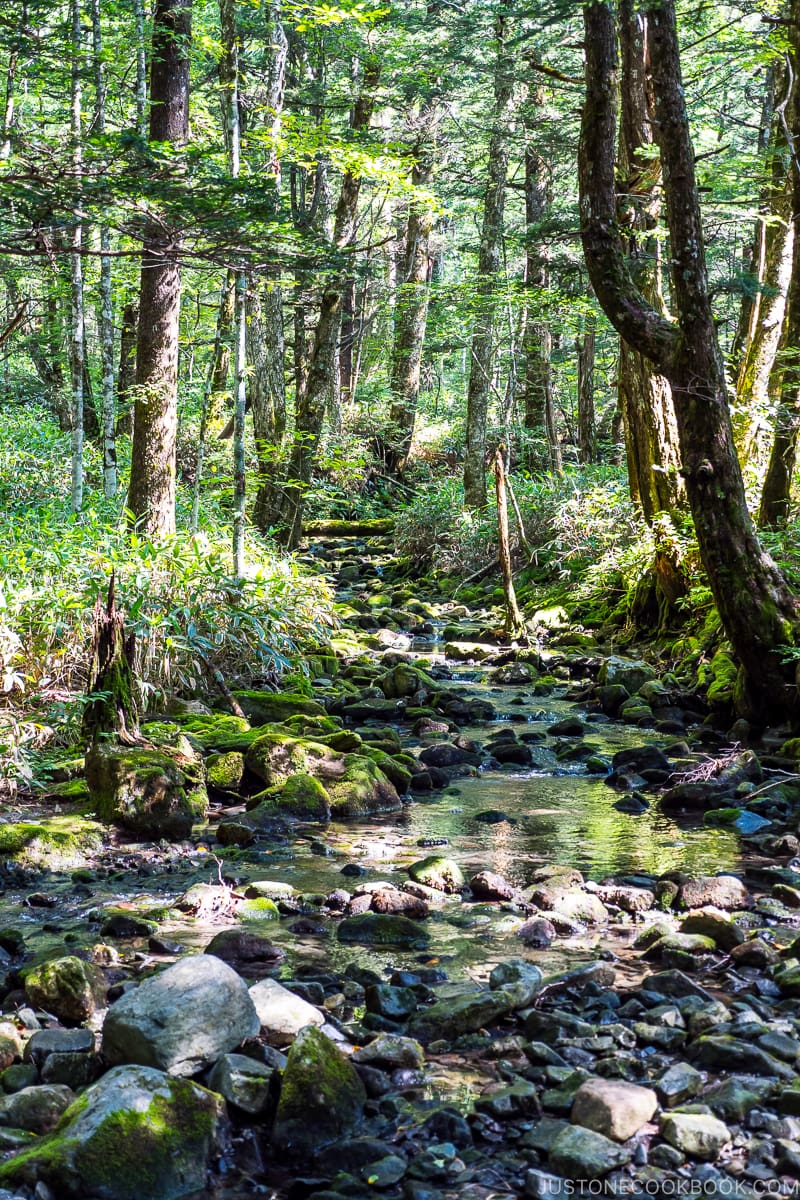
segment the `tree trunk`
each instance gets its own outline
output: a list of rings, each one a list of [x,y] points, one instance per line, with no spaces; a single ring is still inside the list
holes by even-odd
[[[72,394],[72,470],[71,503],[73,512],[80,513],[83,503],[84,396],[85,346],[82,248],[83,244],[83,226],[79,212],[72,230],[70,264],[71,299],[71,323],[70,356]],[[71,12],[72,26],[71,101],[71,118],[72,166],[76,187],[81,187],[83,168],[82,131],[82,12],[80,0],[72,0]]]
[[[643,295],[654,308],[663,313],[660,245],[654,234],[660,220],[662,176],[661,163],[653,143],[653,99],[650,67],[649,24],[647,13],[634,10],[633,0],[619,0],[622,75],[619,179],[623,181],[618,203],[618,218],[625,232],[630,272]],[[620,345],[618,376],[618,397],[623,420],[630,493],[649,525],[661,511],[674,512],[686,498],[681,477],[677,427],[670,385],[664,376],[655,371],[652,362],[623,341]]]
[[[513,76],[507,50],[508,18],[499,14],[494,21],[494,37],[496,52],[494,79],[494,114],[488,154],[488,181],[485,195],[476,287],[477,312],[472,337],[467,395],[466,436],[464,467],[464,503],[467,508],[478,509],[486,506],[486,434],[492,369],[494,326],[494,297],[497,276],[501,269],[504,207],[509,154],[509,128],[513,107]]]
[[[88,676],[87,693],[90,697],[83,712],[82,731],[89,748],[112,738],[129,744],[138,740],[138,716],[135,698],[134,653],[134,635],[125,636],[124,615],[116,606],[115,593],[115,579],[112,574],[106,606],[98,596],[94,607],[91,647],[91,659]]]
[[[406,465],[413,437],[420,386],[420,375],[430,293],[429,276],[429,250],[434,214],[427,204],[412,200],[409,210],[404,253],[395,309],[395,327],[390,368],[390,387],[392,394],[390,414],[392,444],[387,447],[386,459],[388,470],[402,472]],[[438,102],[433,99],[418,117],[418,131],[414,152],[412,183],[416,188],[428,187],[433,177],[435,158],[435,136],[441,112]]]
[[[733,419],[735,441],[741,463],[757,477],[763,472],[770,414],[780,390],[782,367],[777,361],[792,270],[795,229],[793,219],[793,170],[787,167],[787,158],[790,154],[783,125],[786,116],[782,112],[774,116],[767,156],[770,166],[771,181],[758,222],[758,255],[754,257],[757,270],[757,291],[747,306],[748,316],[746,339],[740,352],[736,386],[736,404]],[[783,93],[787,85],[786,72],[781,71],[776,84]],[[789,103],[794,106],[796,102],[789,96]]]
[[[105,498],[113,498],[117,492],[116,401],[114,371],[114,334],[110,228],[104,222],[100,229],[100,303],[99,322],[101,346],[102,380],[101,399],[103,462],[103,487]],[[93,38],[93,59],[95,83],[95,132],[99,138],[104,138],[106,130],[106,77],[101,19],[100,0],[91,0],[91,14]]]
[[[508,506],[504,457],[504,447],[498,447],[495,454],[494,465],[496,492],[499,552],[506,608],[505,629],[508,638],[521,638],[525,632],[524,617],[519,607],[514,588],[509,533]]]
[[[594,381],[596,338],[596,326],[594,316],[589,316],[586,320],[586,325],[582,335],[576,342],[578,374],[577,385],[578,444],[579,461],[583,464],[594,463],[596,454],[596,435],[594,393]]]
[[[334,384],[335,355],[339,337],[343,296],[347,273],[336,273],[324,288],[304,390],[296,397],[295,430],[288,470],[288,479],[283,491],[278,519],[282,528],[282,539],[289,548],[296,548],[302,534],[302,517],[306,491],[310,483],[330,390]],[[361,178],[349,171],[344,174],[334,219],[333,248],[338,252],[351,243],[354,234]],[[380,74],[380,64],[373,58],[366,63],[362,87],[351,117],[351,127],[355,134],[362,134],[369,128]]]
[[[760,720],[800,715],[794,671],[785,660],[800,630],[797,605],[780,571],[760,545],[748,512],[741,474],[733,443],[724,372],[709,295],[694,159],[681,76],[673,0],[651,0],[645,7],[651,27],[651,49],[656,128],[665,178],[666,216],[671,242],[671,263],[677,322],[670,321],[647,301],[630,276],[617,230],[614,161],[618,72],[616,32],[612,8],[607,3],[591,3],[585,7],[587,96],[583,112],[579,164],[582,234],[588,270],[599,301],[620,334],[635,348],[649,357],[671,384],[676,410],[683,471],[702,560],[723,626],[742,667],[736,698],[741,711]]]
[[[116,408],[117,414],[116,435],[131,434],[133,429],[133,401],[136,378],[136,349],[138,325],[138,299],[126,302],[122,310],[119,349],[119,358],[116,389]]]
[[[146,226],[143,237],[139,311],[148,317],[138,325],[133,447],[128,502],[133,521],[152,537],[175,531],[175,482],[177,422],[177,376],[181,287],[180,264],[180,232],[154,220]],[[191,0],[156,0],[150,75],[150,141],[169,144],[177,148],[185,143],[188,132],[189,87],[189,42],[191,31]]]
[[[551,363],[552,337],[549,326],[534,315],[541,304],[540,296],[550,285],[549,250],[541,235],[540,226],[549,213],[551,203],[549,167],[538,146],[541,116],[545,108],[545,90],[539,85],[533,87],[522,110],[526,140],[524,166],[525,182],[526,261],[525,266],[526,307],[523,343],[524,364],[522,386],[523,423],[527,434],[526,460],[530,470],[549,470],[560,473],[562,469],[561,451],[555,428],[553,372]]]
[[[792,222],[794,233],[792,267],[786,309],[783,344],[775,370],[776,377],[772,384],[779,399],[776,416],[774,437],[761,498],[759,521],[762,526],[774,528],[787,520],[791,505],[791,489],[796,467],[798,442],[800,435],[800,162],[798,158],[800,125],[800,0],[792,0],[788,25],[792,87],[787,106],[786,118],[790,136],[790,174]]]
[[[266,534],[271,527],[279,495],[278,484],[286,433],[286,408],[284,370],[284,337],[282,300],[279,282],[269,283],[261,298],[254,284],[249,290],[247,319],[248,359],[251,369],[250,389],[257,460],[259,477],[253,515],[254,522],[261,532]]]

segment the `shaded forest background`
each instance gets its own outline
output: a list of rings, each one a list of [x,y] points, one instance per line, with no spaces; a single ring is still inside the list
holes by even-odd
[[[294,556],[305,521],[394,517],[397,554],[414,580],[428,574],[471,604],[501,601],[490,465],[499,446],[512,484],[512,532],[522,607],[564,604],[575,627],[616,624],[619,639],[658,635],[662,654],[696,675],[731,662],[689,508],[669,385],[648,360],[621,340],[594,295],[582,246],[578,161],[587,46],[582,6],[555,0],[531,6],[450,2],[322,5],[174,0],[48,4],[35,0],[6,5],[0,25],[0,65],[6,70],[0,136],[0,496],[0,633],[7,779],[29,771],[26,748],[75,723],[81,706],[91,605],[113,568],[136,642],[145,703],[209,688],[215,670],[236,681],[278,677],[328,637],[336,618],[329,589]],[[797,591],[800,545],[792,491],[798,423],[797,363],[800,279],[791,244],[798,202],[797,4],[677,4],[677,26],[713,310],[743,481],[765,545]],[[653,92],[648,26],[656,4],[588,5],[588,11],[614,13],[620,53],[614,223],[632,278],[665,319],[677,308]],[[793,670],[794,635],[780,651]]]

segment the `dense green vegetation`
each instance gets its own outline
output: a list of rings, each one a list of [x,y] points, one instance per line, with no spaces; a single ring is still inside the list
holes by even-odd
[[[729,640],[743,667],[741,709],[755,719],[792,718],[797,554],[792,488],[797,429],[794,345],[799,271],[778,232],[792,233],[793,121],[800,121],[794,4],[677,5],[677,23],[696,185],[670,199],[671,146],[651,105],[668,104],[677,64],[658,63],[672,5],[619,3],[582,6],[551,0],[532,11],[509,4],[237,4],[182,0],[51,5],[28,1],[8,7],[0,34],[6,81],[0,161],[0,303],[4,312],[0,414],[3,718],[7,776],[28,770],[21,746],[74,735],[85,691],[92,605],[115,572],[118,597],[137,639],[134,666],[145,708],[156,709],[171,695],[214,695],[216,672],[229,687],[266,683],[297,668],[332,630],[332,594],[295,551],[304,520],[393,517],[398,573],[429,576],[441,593],[502,604],[490,462],[502,444],[512,485],[511,548],[524,615],[560,603],[578,627],[614,625],[620,639],[661,639],[656,651],[676,662],[673,642],[705,630],[696,659]],[[765,544],[785,574],[764,566],[742,501],[733,446],[683,402],[682,366],[618,319],[588,208],[602,204],[602,170],[613,168],[600,122],[619,107],[621,128],[611,213],[626,271],[661,322],[665,347],[674,327],[713,364],[719,337],[736,448]],[[678,241],[677,209],[702,202],[709,321],[699,332],[681,282],[695,270]],[[604,109],[601,23],[616,15],[622,85]],[[763,629],[724,598],[755,592]],[[584,104],[583,68],[589,54],[591,88]],[[648,85],[637,93],[636,54]],[[708,492],[704,472],[722,480]]]

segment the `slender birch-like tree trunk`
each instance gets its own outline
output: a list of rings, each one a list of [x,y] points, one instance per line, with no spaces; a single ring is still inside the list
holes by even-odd
[[[84,472],[83,467],[84,439],[84,372],[85,350],[83,278],[83,228],[81,208],[81,190],[83,169],[82,114],[82,73],[83,65],[81,0],[71,0],[71,32],[72,46],[70,120],[72,169],[79,203],[71,236],[70,272],[71,294],[71,320],[70,355],[72,398],[72,466],[71,502],[73,511],[79,514],[83,505]]]

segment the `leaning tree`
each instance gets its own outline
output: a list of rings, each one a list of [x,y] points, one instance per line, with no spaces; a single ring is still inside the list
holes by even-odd
[[[652,81],[655,109],[655,135],[664,172],[664,193],[675,319],[668,318],[642,295],[628,269],[619,228],[615,172],[618,97],[618,45],[614,3],[605,1],[585,5],[586,97],[582,118],[579,169],[582,238],[587,266],[597,298],[612,324],[630,348],[646,356],[671,385],[677,421],[682,472],[702,560],[722,624],[741,665],[736,705],[743,714],[759,721],[800,717],[794,653],[800,642],[800,608],[780,570],[759,543],[746,503],[741,472],[733,441],[723,361],[716,332],[709,289],[693,146],[688,123],[680,63],[674,0],[647,0],[640,6],[649,23]]]

